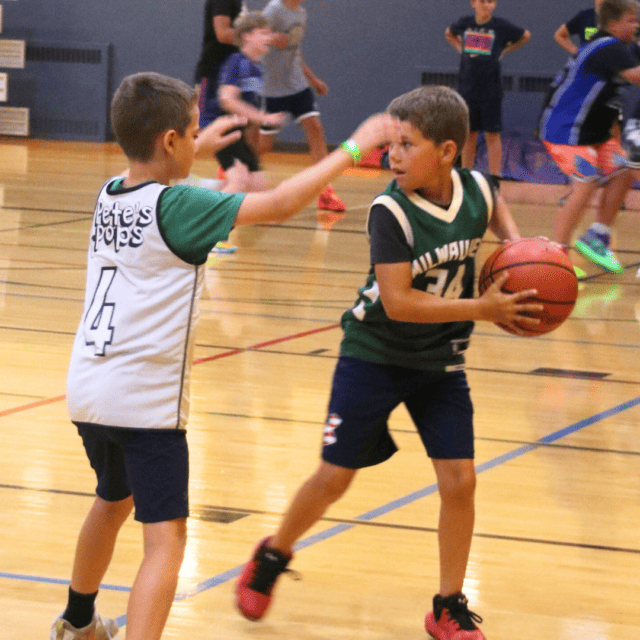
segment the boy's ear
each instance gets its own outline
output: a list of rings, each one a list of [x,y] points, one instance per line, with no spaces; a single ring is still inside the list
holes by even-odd
[[[177,134],[176,130],[170,129],[161,134],[162,145],[163,151],[169,154],[173,153],[175,141]]]
[[[452,140],[446,140],[440,145],[440,149],[441,157],[443,162],[453,164],[454,163],[458,153],[458,147],[456,143]]]

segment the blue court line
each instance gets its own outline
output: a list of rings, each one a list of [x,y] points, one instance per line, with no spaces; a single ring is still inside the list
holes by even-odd
[[[70,585],[70,579],[60,579],[31,575],[0,572],[0,578],[19,580],[34,582],[40,582],[50,584]],[[127,592],[131,591],[131,588],[120,585],[101,584],[100,589]]]
[[[598,422],[640,405],[640,396],[607,410],[584,419],[541,438],[528,445],[524,445],[476,466],[476,473],[479,474],[515,459],[538,448],[542,445],[549,444]],[[436,492],[439,486],[435,483],[358,516],[353,521],[370,521]],[[240,574],[245,564],[228,570],[201,582],[189,591],[176,594],[175,601],[183,601],[235,578]],[[293,547],[297,551],[331,538],[356,527],[358,522],[337,525],[301,540]],[[69,584],[69,580],[66,580],[0,572],[0,578],[33,581],[54,584]],[[130,592],[130,587],[114,585],[101,585],[102,589]],[[126,614],[115,619],[121,627],[126,624]]]

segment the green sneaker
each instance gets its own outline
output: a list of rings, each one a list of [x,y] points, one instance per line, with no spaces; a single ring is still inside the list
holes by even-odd
[[[608,247],[598,234],[594,233],[590,228],[575,242],[575,248],[589,260],[610,272],[618,274],[624,272],[624,267],[618,260],[615,255]]]

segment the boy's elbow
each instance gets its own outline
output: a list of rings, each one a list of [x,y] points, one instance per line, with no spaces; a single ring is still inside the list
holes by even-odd
[[[381,300],[385,313],[389,319],[396,321],[401,322],[406,320],[406,315],[404,311],[404,306],[400,304],[393,299],[388,297],[382,297]]]

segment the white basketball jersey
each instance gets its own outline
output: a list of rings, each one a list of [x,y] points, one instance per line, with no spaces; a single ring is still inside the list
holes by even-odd
[[[177,257],[163,240],[157,222],[157,206],[160,195],[167,187],[154,182],[110,193],[111,180],[101,189],[94,214],[89,250],[84,312],[75,338],[67,383],[67,402],[72,421],[107,426],[143,428],[185,428],[188,419],[190,371],[200,295],[204,279],[204,267],[190,264]]]

